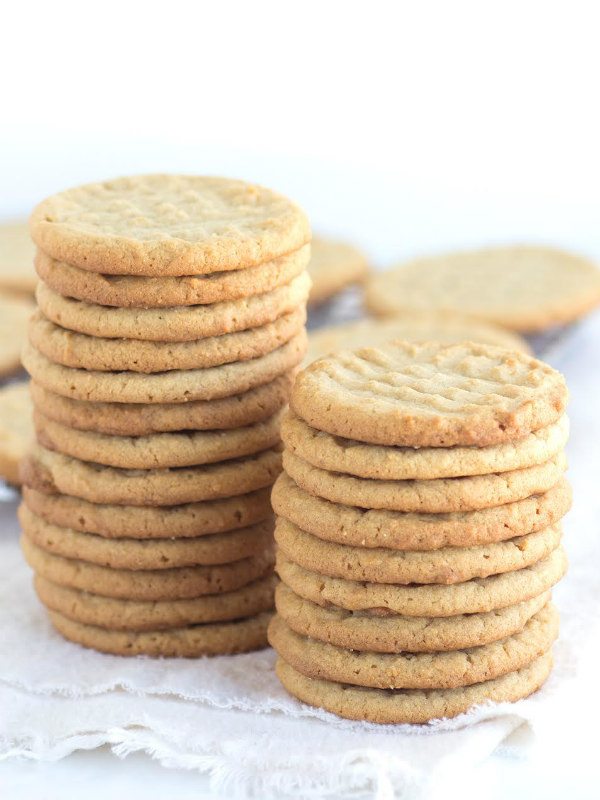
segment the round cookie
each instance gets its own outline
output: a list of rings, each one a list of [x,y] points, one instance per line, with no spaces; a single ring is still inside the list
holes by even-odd
[[[281,426],[281,437],[288,450],[316,467],[335,472],[347,473],[358,477],[382,480],[425,480],[441,478],[471,476],[510,471],[543,463],[557,455],[566,445],[569,433],[569,420],[564,414],[553,424],[538,430],[519,440],[482,448],[468,447],[438,448],[404,448],[373,445],[339,437],[312,428],[292,412],[287,412]]]
[[[104,339],[71,332],[56,325],[43,317],[40,312],[36,312],[29,323],[29,340],[31,345],[51,361],[70,368],[104,371],[132,371],[138,373],[152,373],[169,371],[205,369],[230,363],[253,360],[272,352],[286,344],[302,331],[305,321],[305,311],[302,307],[261,327],[230,334],[187,342],[148,342],[129,339]]]
[[[362,508],[417,512],[442,513],[474,510],[511,503],[548,490],[557,484],[566,470],[566,458],[563,452],[542,464],[508,472],[487,475],[422,481],[390,481],[365,479],[318,469],[285,449],[283,456],[283,466],[288,475],[307,492],[324,497],[333,502],[345,504],[353,503]]]
[[[311,282],[306,272],[302,273],[287,284],[264,294],[208,305],[184,306],[156,309],[137,309],[115,308],[89,303],[61,296],[40,281],[36,293],[38,306],[46,318],[65,329],[95,337],[165,342],[182,342],[223,335],[263,326],[292,311],[306,303]]]
[[[32,421],[32,410],[27,383],[15,383],[0,388],[0,477],[5,479],[9,484],[20,485],[19,468],[20,463],[26,454],[34,439],[34,431]]]
[[[68,368],[54,363],[30,345],[26,344],[22,353],[23,364],[33,379],[45,388],[60,395],[80,400],[95,402],[141,403],[187,403],[193,401],[209,401],[237,395],[269,382],[292,369],[301,361],[306,347],[306,334],[303,329],[287,343],[263,356],[248,361],[231,363],[212,368],[189,370],[175,370],[149,375],[132,371],[113,373]]]
[[[600,271],[587,259],[551,248],[521,246],[492,248],[418,259],[389,270],[372,275],[365,288],[366,305],[374,314],[395,316],[407,310],[445,310],[466,313],[519,331],[536,332],[553,325],[568,323],[582,316],[600,303]]]
[[[293,562],[311,571],[336,578],[385,584],[435,584],[450,585],[521,569],[545,558],[560,545],[562,530],[559,524],[541,531],[506,541],[470,547],[448,548],[432,551],[406,551],[381,548],[360,548],[328,542],[306,532],[284,518],[277,518],[275,539],[281,551]]]
[[[272,553],[268,551],[258,555],[227,564],[175,568],[159,570],[130,570],[109,568],[80,560],[70,559],[55,555],[38,547],[24,534],[21,538],[21,546],[27,562],[34,571],[49,581],[72,588],[119,599],[151,601],[185,599],[233,591],[269,574],[272,569]]]
[[[228,622],[212,623],[159,631],[135,632],[117,631],[77,622],[55,611],[50,611],[49,616],[56,629],[68,640],[99,651],[116,655],[195,658],[212,655],[228,655],[261,649],[267,646],[266,632],[271,616],[270,612],[264,612],[250,618]]]
[[[546,528],[558,522],[571,508],[572,492],[568,481],[563,478],[547,492],[531,496],[519,501],[476,511],[458,512],[442,514],[408,513],[374,509],[362,509],[355,506],[338,504],[310,494],[297,485],[284,471],[274,484],[272,495],[272,503],[275,512],[320,538],[335,542],[362,547],[384,547],[403,550],[432,550],[452,546],[470,546],[502,541]]]
[[[35,407],[47,417],[63,425],[80,430],[87,430],[114,436],[146,436],[156,433],[198,430],[227,430],[261,422],[273,416],[286,404],[293,381],[293,372],[290,371],[263,385],[255,387],[242,394],[215,400],[165,404],[95,403],[61,396],[32,381],[29,387]]]
[[[49,197],[36,206],[30,218],[31,236],[40,249],[54,258],[87,270],[111,274],[159,276],[182,276],[234,270],[258,265],[295,251],[310,241],[310,228],[304,213],[288,199],[263,187],[228,178],[182,175],[140,175],[77,187]]]
[[[269,498],[269,487],[235,497],[171,506],[136,506],[92,503],[79,498],[61,494],[49,494],[23,486],[23,500],[29,509],[50,524],[112,539],[126,538],[133,539],[164,539],[206,536],[251,526],[270,518],[272,513]]]
[[[157,570],[184,567],[230,563],[254,556],[268,548],[272,540],[273,522],[269,520],[250,527],[227,532],[193,538],[146,540],[121,538],[117,539],[108,539],[94,534],[84,533],[50,524],[34,514],[22,504],[18,513],[22,529],[30,541],[43,550],[66,558],[79,560],[117,569],[136,570]]]
[[[34,248],[27,223],[23,222],[0,223],[0,291],[32,296],[35,290],[37,279],[33,266],[34,254]]]
[[[276,615],[269,625],[269,642],[281,658],[298,671],[311,678],[381,689],[426,689],[455,688],[487,681],[522,668],[550,649],[558,634],[558,613],[550,602],[528,621],[522,631],[499,641],[463,650],[429,653],[383,654],[348,650],[301,636],[290,629],[282,619]]]
[[[398,341],[378,348],[363,348],[354,352],[344,351],[317,361],[300,373],[295,383],[290,402],[292,409],[311,426],[332,434],[373,444],[420,447],[486,446],[514,440],[557,421],[565,410],[568,394],[563,376],[547,365],[524,354],[490,346],[471,343],[444,345],[438,343],[412,344]]]
[[[316,305],[328,299],[349,285],[362,282],[369,272],[367,260],[363,253],[355,247],[344,242],[317,237],[313,237],[311,245],[311,257],[308,269],[313,284],[310,295],[310,305]]]
[[[310,245],[305,245],[298,250],[269,262],[245,269],[177,277],[137,277],[96,273],[54,259],[38,249],[35,258],[35,266],[38,274],[46,284],[61,295],[100,305],[121,308],[159,308],[209,304],[245,298],[271,291],[290,282],[305,270],[310,256]]]
[[[447,345],[467,341],[498,346],[531,354],[531,349],[527,341],[520,336],[494,324],[453,313],[419,311],[417,312],[404,312],[399,316],[388,319],[362,319],[354,322],[324,327],[309,333],[309,344],[305,361],[308,365],[317,359],[340,350],[352,350],[363,347],[378,347],[394,340],[417,342],[439,341]]]
[[[451,585],[422,585],[406,586],[360,582],[328,577],[308,570],[292,562],[281,551],[277,555],[276,570],[284,583],[300,596],[320,605],[327,606],[332,605],[352,611],[372,611],[384,616],[388,614],[421,617],[453,617],[460,614],[485,613],[528,600],[547,591],[559,581],[566,571],[567,563],[563,548],[559,547],[545,559],[523,569],[511,572]]]
[[[483,683],[452,689],[426,690],[393,690],[369,689],[309,678],[296,671],[281,659],[277,661],[276,670],[277,675],[287,691],[305,703],[322,708],[335,714],[349,719],[391,724],[410,723],[424,723],[434,719],[455,717],[476,705],[491,702],[513,702],[532,694],[544,683],[552,667],[552,653],[546,653],[522,669]]]
[[[411,617],[399,615],[381,616],[365,611],[354,612],[330,606],[323,607],[297,595],[281,582],[274,593],[278,615],[298,634],[351,650],[364,650],[384,653],[407,652],[434,652],[463,649],[488,644],[521,631],[529,619],[541,609],[550,599],[549,591],[511,606],[485,613],[459,615],[451,617]]]
[[[244,618],[273,609],[273,592],[276,580],[272,575],[258,580],[231,592],[204,596],[187,600],[143,601],[124,600],[104,597],[52,583],[38,575],[34,579],[35,590],[42,603],[49,609],[77,622],[114,630],[153,631],[219,621],[226,621]]]
[[[79,459],[109,466],[128,469],[154,469],[183,467],[213,463],[254,454],[274,446],[280,441],[279,426],[281,414],[276,414],[269,419],[246,427],[221,431],[185,431],[178,433],[162,433],[139,437],[113,436],[92,432],[75,430],[52,421],[36,410],[34,414],[34,421],[38,442],[45,447]]]
[[[26,340],[29,320],[35,309],[32,303],[27,299],[7,294],[0,294],[0,379],[18,372],[21,368],[21,348]]]
[[[223,498],[246,493],[271,485],[280,471],[281,456],[276,450],[268,450],[253,456],[221,463],[194,467],[171,469],[123,470],[82,461],[37,446],[21,464],[21,477],[24,484],[45,493],[57,493],[80,497],[93,503],[102,503],[147,506],[168,506]]]

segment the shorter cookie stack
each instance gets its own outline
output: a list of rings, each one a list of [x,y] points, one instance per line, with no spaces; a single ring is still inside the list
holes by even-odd
[[[37,246],[38,310],[32,319],[23,361],[30,374],[38,446],[23,463],[24,499],[19,512],[25,557],[34,570],[36,590],[57,629],[68,639],[113,654],[180,656],[241,652],[263,647],[273,602],[273,522],[268,493],[280,470],[280,416],[305,347],[305,309],[310,283],[307,273],[310,233],[305,216],[294,204],[269,190],[228,179],[160,175],[127,178],[70,190],[43,201],[32,214],[31,229]]]
[[[571,505],[563,450],[568,436],[567,389],[561,374],[527,355],[487,345],[397,342],[377,348],[341,352],[316,362],[298,376],[282,427],[284,472],[274,486],[272,501],[276,513],[277,569],[282,582],[276,591],[277,614],[269,627],[269,639],[279,656],[277,672],[285,688],[300,699],[345,717],[387,723],[417,723],[456,715],[486,700],[513,701],[534,692],[552,669],[551,647],[558,631],[558,615],[550,600],[551,589],[566,571],[560,521]]]

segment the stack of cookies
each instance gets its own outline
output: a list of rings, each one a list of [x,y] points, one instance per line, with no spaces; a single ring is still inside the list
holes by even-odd
[[[550,590],[566,571],[560,521],[571,505],[563,450],[568,434],[566,387],[562,375],[528,355],[488,345],[396,342],[383,347],[341,352],[317,361],[298,376],[282,428],[284,471],[275,484],[272,500],[276,514],[277,570],[283,583],[276,590],[276,612],[268,633],[279,656],[277,672],[285,687],[303,701],[349,718],[389,723],[416,723],[456,715],[486,700],[512,701],[536,691],[551,670],[551,647],[558,630],[557,612],[550,602]]]
[[[296,369],[305,351],[305,308],[308,295],[309,227],[304,214],[290,201],[266,189],[228,179],[157,175],[116,180],[66,191],[41,202],[31,217],[32,236],[38,247],[36,266],[41,282],[23,361],[31,377],[37,445],[23,464],[24,498],[20,511],[25,556],[35,572],[35,587],[56,628],[68,639],[110,653],[179,656],[240,652],[265,646],[274,586],[270,488],[280,470],[280,418]]]

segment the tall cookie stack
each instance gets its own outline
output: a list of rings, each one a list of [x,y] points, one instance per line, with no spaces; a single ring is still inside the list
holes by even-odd
[[[36,266],[41,282],[23,361],[31,376],[38,445],[23,465],[24,501],[20,509],[24,554],[35,572],[35,587],[56,628],[68,639],[111,653],[180,656],[240,652],[264,646],[273,598],[273,556],[270,487],[280,471],[279,423],[295,371],[305,352],[305,307],[308,294],[309,226],[303,213],[288,200],[266,189],[227,179],[157,175],[122,179],[66,191],[42,202],[32,214],[31,231],[38,248]]]
[[[300,699],[348,718],[390,723],[415,723],[456,715],[485,700],[512,701],[532,693],[544,682],[551,668],[551,647],[558,630],[557,613],[550,601],[550,590],[566,571],[560,522],[571,502],[563,450],[569,430],[564,412],[568,394],[561,374],[527,355],[486,345],[397,342],[383,347],[342,352],[318,361],[299,375],[292,392],[291,409],[282,426],[284,471],[272,491],[276,515],[277,569],[282,581],[276,592],[277,615],[269,628],[269,639],[279,655],[277,672],[285,687]]]

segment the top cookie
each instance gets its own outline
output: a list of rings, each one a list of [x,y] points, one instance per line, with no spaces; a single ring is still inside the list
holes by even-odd
[[[0,224],[0,289],[21,294],[33,294],[37,282],[37,278],[33,265],[35,249],[31,239],[27,224],[23,222]]]
[[[568,395],[563,376],[544,363],[526,355],[491,346],[468,343],[445,345],[433,342],[417,344],[399,341],[377,348],[364,348],[355,352],[344,351],[316,361],[299,375],[293,389],[290,404],[294,411],[314,428],[336,435],[375,444],[420,447],[448,447],[456,445],[486,446],[519,438],[556,421],[566,407]]]
[[[226,178],[161,174],[121,178],[71,189],[45,199],[34,210],[30,219],[31,233],[36,244],[46,253],[54,258],[87,270],[109,274],[160,276],[181,276],[239,269],[269,261],[298,249],[310,240],[309,224],[303,212],[285,197],[262,187]]]
[[[311,258],[308,269],[313,283],[310,299],[310,304],[318,304],[329,298],[347,286],[358,282],[364,279],[368,272],[367,260],[362,252],[353,246],[343,242],[315,237],[312,241],[312,247]]]
[[[408,310],[439,310],[463,312],[522,332],[534,332],[556,324],[564,324],[579,318],[600,303],[600,271],[589,261],[581,257],[550,248],[520,246],[489,249],[418,259],[372,276],[365,289],[366,305],[374,314],[395,315]]]

